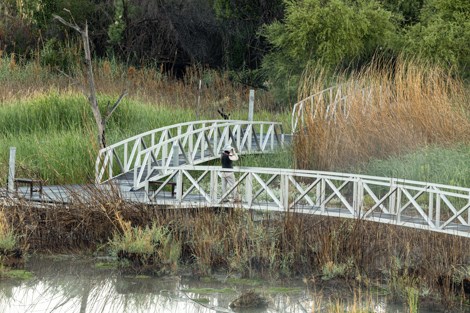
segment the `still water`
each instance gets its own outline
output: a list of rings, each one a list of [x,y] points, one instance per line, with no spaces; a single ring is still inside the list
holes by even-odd
[[[249,289],[255,289],[265,295],[269,302],[268,307],[262,309],[240,310],[234,312],[331,312],[330,297],[321,292],[313,292],[301,281],[279,281],[273,282],[232,279],[222,275],[204,279],[196,279],[190,275],[159,277],[140,276],[136,275],[128,276],[122,274],[116,269],[97,266],[102,260],[66,256],[50,258],[31,258],[26,265],[26,269],[34,273],[34,278],[27,280],[0,280],[0,313],[29,312],[79,313],[100,312],[212,312],[233,312],[228,304]],[[367,312],[405,312],[405,305],[396,306],[387,305],[378,296],[368,298]],[[340,302],[347,307],[345,311],[355,311],[348,308],[346,304],[355,302],[346,296],[345,300]]]

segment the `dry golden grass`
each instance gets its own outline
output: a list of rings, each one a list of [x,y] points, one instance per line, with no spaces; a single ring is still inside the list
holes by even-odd
[[[305,115],[305,127],[297,138],[295,152],[298,165],[303,168],[311,168],[327,170],[337,170],[375,158],[382,158],[400,154],[426,145],[435,144],[447,146],[460,142],[468,142],[470,135],[470,123],[468,117],[468,96],[461,82],[442,69],[417,62],[399,60],[386,66],[378,67],[376,62],[361,72],[338,78],[338,85],[341,85],[343,95],[347,95],[347,101],[330,108],[327,115],[327,103],[321,101],[310,107]],[[320,71],[307,70],[299,93],[301,100],[324,89],[325,74]],[[316,109],[317,115],[312,116]]]
[[[111,193],[101,191],[91,188],[87,200],[75,199],[71,204],[37,205],[22,203],[0,204],[0,212],[8,225],[14,225],[20,245],[36,252],[66,252],[72,250],[104,251],[114,234],[127,232],[133,227],[165,227],[178,247],[179,263],[189,266],[195,275],[206,275],[217,269],[240,273],[245,276],[263,275],[276,278],[301,274],[310,283],[318,283],[326,280],[341,281],[341,285],[364,288],[387,285],[391,295],[406,299],[406,290],[411,287],[426,291],[431,296],[440,295],[442,300],[454,301],[457,294],[464,296],[463,287],[468,280],[470,269],[470,240],[466,238],[358,220],[345,220],[296,214],[281,215],[263,214],[254,219],[248,211],[201,208],[175,210],[124,202]]]
[[[94,67],[95,79],[97,90],[100,94],[113,95],[118,95],[127,90],[129,98],[146,103],[171,107],[198,109],[200,116],[212,116],[212,118],[221,118],[217,112],[217,108],[224,107],[226,111],[233,114],[246,114],[248,105],[248,98],[249,88],[232,81],[227,74],[197,66],[189,67],[183,78],[177,78],[170,76],[158,67],[141,67],[127,66],[111,61],[95,61]],[[31,98],[51,91],[81,93],[85,82],[78,69],[75,74],[68,75],[41,66],[37,60],[26,63],[17,61],[13,55],[9,57],[0,58],[0,103],[6,103],[20,99]],[[271,109],[274,102],[270,94],[261,90],[256,93],[256,101],[265,109]],[[203,81],[199,92],[199,80]]]

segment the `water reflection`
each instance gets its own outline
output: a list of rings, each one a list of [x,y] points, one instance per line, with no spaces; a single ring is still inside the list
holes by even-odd
[[[124,276],[112,269],[95,268],[95,260],[65,257],[61,259],[41,258],[31,259],[26,267],[35,274],[33,279],[26,281],[2,281],[0,287],[0,313],[25,312],[64,312],[69,313],[78,312],[82,313],[89,312],[193,312],[197,313],[212,312],[231,312],[229,305],[242,291],[251,288],[243,285],[218,281],[204,282],[188,278],[172,277],[156,278],[152,277]],[[270,303],[268,308],[242,312],[321,312],[317,298],[300,282],[289,287],[296,287],[295,292],[281,293],[269,293]],[[377,305],[375,312],[398,312],[394,310],[386,310],[383,306]],[[263,289],[271,286],[256,286]]]

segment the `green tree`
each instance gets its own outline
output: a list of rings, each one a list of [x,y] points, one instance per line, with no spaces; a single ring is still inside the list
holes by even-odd
[[[285,19],[281,22],[276,22],[264,28],[264,34],[273,47],[273,51],[265,57],[263,66],[270,78],[273,85],[275,94],[278,100],[286,100],[286,96],[294,97],[301,71],[311,62],[319,63],[326,68],[332,69],[342,66],[350,66],[352,62],[359,62],[370,59],[377,50],[385,50],[394,49],[397,41],[397,32],[396,21],[392,13],[384,9],[380,3],[374,0],[285,0],[286,8]]]
[[[406,35],[405,42],[405,50],[411,54],[415,55],[419,55],[429,60],[440,63],[459,70],[461,74],[466,77],[470,77],[470,1],[466,0],[428,0],[423,9],[420,18],[420,22],[409,28]]]

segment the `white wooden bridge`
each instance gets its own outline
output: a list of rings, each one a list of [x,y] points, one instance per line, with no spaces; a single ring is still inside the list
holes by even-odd
[[[124,140],[101,151],[96,163],[96,183],[110,182],[119,185],[123,198],[176,207],[210,207],[231,206],[264,211],[290,212],[360,219],[470,237],[470,188],[451,186],[400,179],[368,176],[355,174],[272,168],[235,167],[236,184],[223,194],[221,189],[220,166],[204,166],[199,164],[219,158],[221,148],[229,142],[240,154],[259,153],[271,153],[291,143],[291,136],[283,135],[281,124],[269,122],[227,121],[223,120],[180,124],[162,128]],[[236,203],[224,202],[234,188],[240,196],[242,202]]]
[[[209,166],[201,164],[219,159],[223,145],[231,144],[239,154],[272,153],[289,145],[293,135],[284,134],[281,124],[273,122],[255,122],[231,120],[210,120],[178,124],[160,128],[126,139],[101,150],[97,158],[95,183],[99,186],[114,186],[119,190],[120,196],[126,200],[179,208],[192,207],[234,207],[271,212],[288,212],[357,219],[397,225],[462,236],[470,237],[470,188],[451,186],[393,178],[375,177],[356,174],[273,168],[235,167],[236,184],[223,194],[221,188],[220,166]],[[293,119],[293,130],[300,125],[305,112],[311,114],[338,111],[345,115],[344,97],[336,95],[329,89],[315,97],[328,99],[326,111],[312,110],[308,111],[305,103],[313,99],[303,100],[294,106]],[[242,200],[237,203],[225,202],[234,188]],[[58,192],[51,187],[44,190],[46,198]]]

